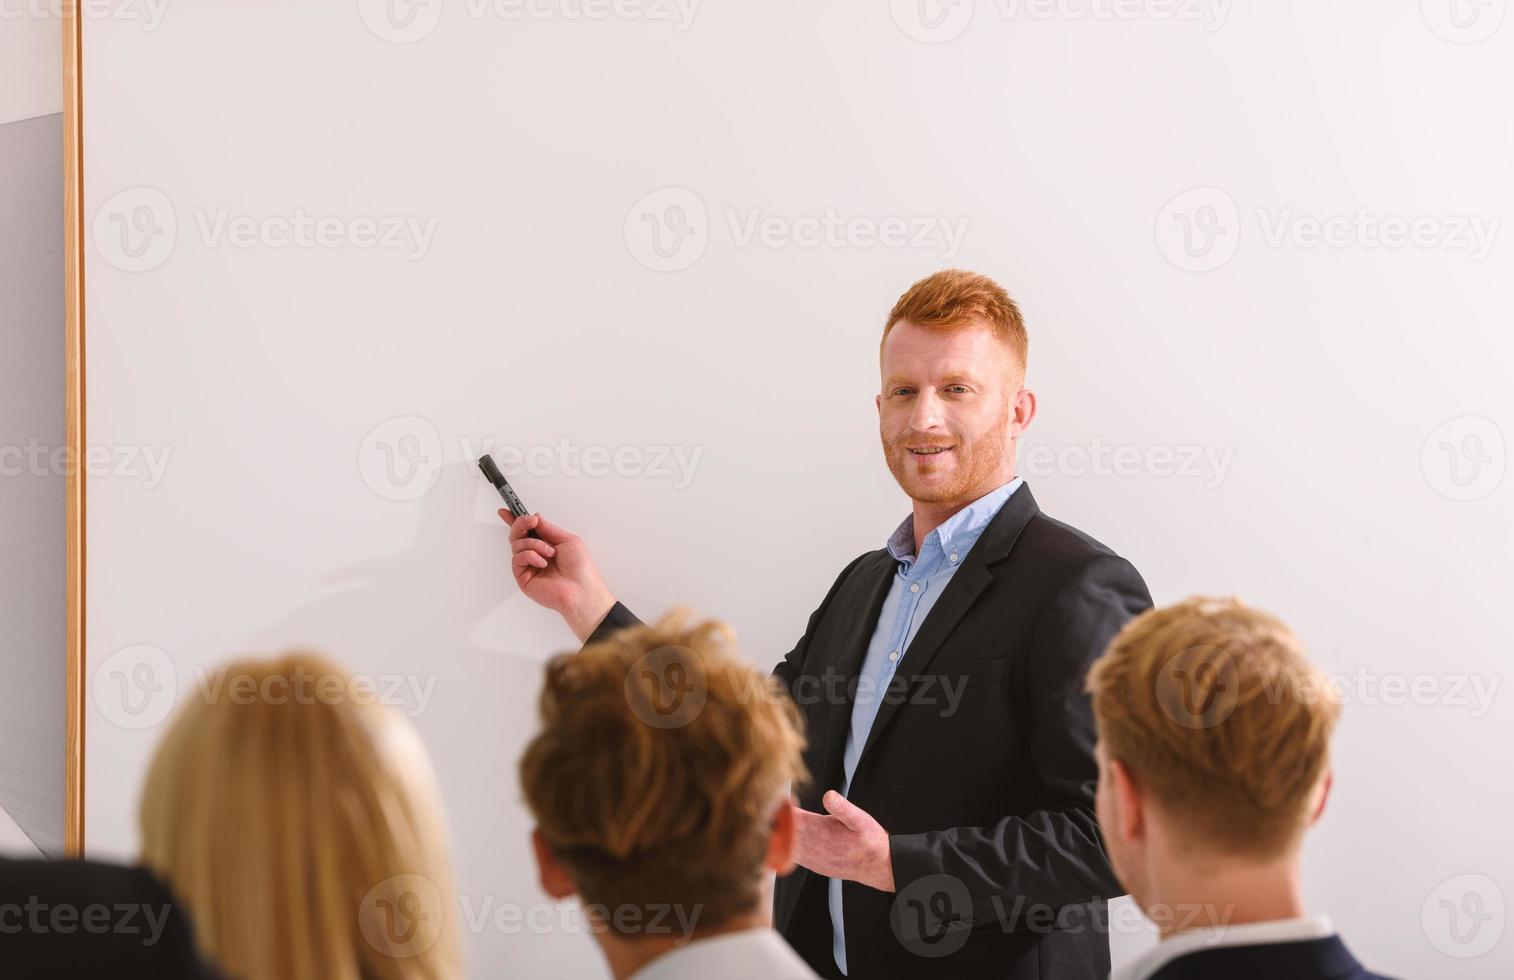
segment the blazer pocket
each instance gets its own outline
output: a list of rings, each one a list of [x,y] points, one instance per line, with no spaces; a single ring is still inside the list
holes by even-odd
[[[947,678],[955,684],[962,684],[966,688],[1001,682],[1009,675],[1011,658],[1005,657],[972,662],[945,673]],[[961,678],[966,678],[965,684]]]

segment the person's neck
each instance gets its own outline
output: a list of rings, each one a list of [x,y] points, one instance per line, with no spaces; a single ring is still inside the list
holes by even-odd
[[[963,496],[950,501],[930,502],[913,499],[912,520],[914,545],[914,554],[919,557],[925,539],[931,532],[966,507],[996,489],[1015,480],[1012,468],[1007,476],[997,477]]]
[[[1162,940],[1193,929],[1212,928],[1298,918],[1306,914],[1301,892],[1299,855],[1295,852],[1267,862],[1244,862],[1238,861],[1171,863],[1164,874],[1154,877],[1148,908],[1160,911],[1159,927]]]
[[[621,936],[608,929],[598,932],[596,937],[605,955],[615,980],[626,980],[658,958],[692,942],[748,930],[768,928],[770,922],[760,906],[751,912],[726,919],[717,926],[694,929],[686,934]]]

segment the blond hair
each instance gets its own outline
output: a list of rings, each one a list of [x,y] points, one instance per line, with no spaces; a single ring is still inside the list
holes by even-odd
[[[1137,782],[1189,831],[1183,839],[1191,849],[1208,849],[1267,859],[1296,844],[1310,820],[1314,791],[1328,765],[1328,743],[1341,706],[1322,676],[1307,660],[1295,635],[1279,619],[1234,600],[1197,597],[1135,617],[1112,641],[1105,655],[1091,666],[1086,684],[1107,756],[1122,763]]]
[[[184,706],[160,745],[149,770],[139,813],[144,863],[167,881],[192,912],[198,944],[225,972],[242,980],[440,980],[462,976],[443,814],[428,761],[414,729],[335,664],[312,654],[292,653],[273,660],[233,662]]]
[[[713,620],[686,627],[682,613],[673,612],[654,625],[631,628],[549,663],[540,700],[541,729],[519,763],[524,795],[545,840],[588,904],[609,910],[685,909],[704,928],[757,908],[774,812],[790,782],[804,779],[802,724],[796,707],[776,681],[738,658],[730,628]]]
[[[888,316],[880,343],[880,354],[893,327],[902,321],[929,329],[952,331],[986,324],[998,340],[1008,346],[1016,362],[1018,372],[1023,377],[1028,355],[1028,332],[1018,306],[1000,285],[987,276],[958,269],[945,269],[917,281],[897,301]]]

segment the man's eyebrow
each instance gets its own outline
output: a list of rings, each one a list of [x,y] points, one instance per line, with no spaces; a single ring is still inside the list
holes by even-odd
[[[982,383],[972,375],[960,371],[948,374],[935,383],[942,385],[948,385],[963,384],[976,386]],[[888,378],[886,382],[886,387],[890,388],[902,386],[915,386],[919,383],[909,379],[895,375]]]

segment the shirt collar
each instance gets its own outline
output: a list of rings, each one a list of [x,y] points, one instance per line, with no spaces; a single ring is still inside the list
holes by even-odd
[[[1125,967],[1112,974],[1112,980],[1145,980],[1179,957],[1201,950],[1227,946],[1264,945],[1329,938],[1336,933],[1329,917],[1315,916],[1213,927],[1201,927],[1185,930],[1169,937]]]
[[[926,540],[928,544],[932,535],[936,536],[944,553],[966,554],[976,542],[991,520],[1024,481],[1018,477],[976,499],[933,530]],[[913,515],[911,513],[896,529],[888,540],[886,547],[891,556],[898,562],[908,565],[915,561]]]

